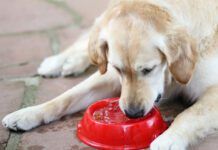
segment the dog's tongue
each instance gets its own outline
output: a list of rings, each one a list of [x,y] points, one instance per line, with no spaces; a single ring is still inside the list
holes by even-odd
[[[105,106],[97,110],[93,113],[93,119],[99,122],[109,124],[118,124],[123,123],[121,124],[129,123],[133,123],[139,121],[144,118],[134,119],[130,119],[124,115],[122,111],[120,110],[119,106],[118,101],[114,101],[116,102],[111,102],[109,103]]]

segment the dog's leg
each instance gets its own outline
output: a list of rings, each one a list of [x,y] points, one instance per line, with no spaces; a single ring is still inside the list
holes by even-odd
[[[48,123],[52,121],[56,120],[65,115],[74,113],[86,108],[90,104],[99,99],[116,96],[119,96],[120,90],[120,84],[119,79],[113,69],[111,67],[105,75],[100,75],[98,72],[93,75],[81,83],[57,97],[52,100],[47,102],[40,105],[25,108],[12,113],[6,116],[2,121],[4,127],[14,130],[29,130],[44,123]]]
[[[49,77],[55,77],[60,75],[65,76],[70,75],[72,74],[77,75],[84,72],[90,65],[89,59],[88,56],[88,47],[89,35],[89,31],[88,31],[80,37],[74,44],[63,52],[57,55],[48,57],[43,61],[38,69],[38,74]]]
[[[188,109],[183,112],[179,115],[178,116],[169,128],[169,129],[157,138],[151,145],[151,150],[186,150],[188,146],[189,145],[195,143],[198,138],[202,138],[211,133],[218,128],[218,85],[210,88],[203,94],[195,104]]]

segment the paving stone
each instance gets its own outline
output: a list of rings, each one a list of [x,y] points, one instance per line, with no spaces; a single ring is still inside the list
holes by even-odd
[[[4,116],[14,111],[18,110],[21,104],[23,96],[24,90],[24,83],[20,82],[12,82],[8,83],[4,82],[0,82],[0,102],[0,121],[2,120]],[[0,144],[4,143],[7,141],[9,134],[8,130],[6,130],[0,123]]]
[[[76,11],[82,16],[83,20],[82,24],[86,26],[90,26],[93,22],[95,18],[99,16],[106,8],[108,3],[109,3],[109,0],[77,0],[65,0],[66,2],[72,9]]]
[[[46,2],[45,0],[30,0],[32,1],[26,0],[13,0],[13,4],[11,1],[6,0],[2,0],[1,3],[0,8],[1,12],[0,17],[1,22],[0,25],[0,34],[5,34],[23,32],[42,30],[67,25],[73,22],[73,19],[71,15],[62,9],[61,9],[56,6]]]
[[[37,34],[33,35],[26,35],[12,36],[0,37],[0,67],[3,66],[7,65],[16,64],[33,61],[40,61],[46,56],[51,55],[51,51],[49,38],[46,35],[42,34]]]
[[[75,116],[69,116],[64,118],[59,121],[57,121],[45,126],[42,126],[24,134],[23,135],[20,142],[18,150],[34,149],[35,148],[46,150],[80,150],[87,149],[85,150],[92,149],[87,146],[79,142],[76,136],[76,126],[77,124],[81,118],[82,114],[78,114]]]
[[[0,150],[4,150],[5,146],[5,144],[0,144]]]
[[[50,47],[50,43],[48,37],[45,35],[39,35],[35,34],[37,35],[26,35],[14,36],[0,37],[0,78],[7,77],[27,76],[36,74],[36,72],[37,68],[43,59],[47,56],[53,55]]]
[[[66,78],[48,79],[42,79],[40,84],[39,89],[37,96],[37,100],[36,103],[39,104],[47,101],[50,100],[55,97],[61,94],[67,90],[71,88],[84,79],[80,77],[77,78]]]
[[[11,78],[27,77],[36,75],[37,73],[37,69],[41,61],[37,61],[39,62],[35,62],[22,65],[15,66],[5,67],[0,69],[0,79]]]
[[[218,146],[218,131],[217,133],[213,133],[215,134],[209,136],[203,140],[202,140],[194,146],[191,147],[190,150],[216,150]]]
[[[65,49],[69,47],[78,39],[80,35],[84,33],[87,29],[81,28],[72,28],[69,27],[61,30],[59,30],[57,32],[57,34],[59,38],[60,44],[60,51],[64,51]]]

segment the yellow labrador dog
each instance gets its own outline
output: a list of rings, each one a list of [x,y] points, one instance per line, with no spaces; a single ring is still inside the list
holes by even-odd
[[[155,101],[160,99],[161,96],[168,97],[176,96],[176,94],[184,94],[194,104],[176,117],[169,129],[156,139],[151,145],[151,150],[184,150],[198,139],[204,137],[208,134],[218,129],[218,38],[218,0],[212,0],[206,1],[204,0],[116,0],[111,2],[107,10],[97,19],[92,29],[82,36],[74,45],[64,52],[56,56],[50,57],[43,62],[38,70],[39,74],[46,76],[76,74],[83,72],[90,64],[88,60],[88,49],[91,62],[98,66],[100,72],[97,72],[83,82],[50,101],[43,104],[22,109],[6,116],[2,122],[5,127],[15,130],[29,130],[43,123],[47,123],[56,120],[65,115],[74,113],[85,108],[95,101],[102,98],[116,96],[121,93],[120,103],[119,104],[122,111],[130,118],[136,118],[144,116],[150,111],[153,106]]]

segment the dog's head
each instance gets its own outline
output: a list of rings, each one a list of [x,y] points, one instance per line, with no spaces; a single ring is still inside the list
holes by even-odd
[[[153,5],[136,2],[131,4],[122,3],[107,11],[100,19],[93,29],[90,39],[89,46],[90,57],[93,63],[97,65],[102,74],[106,73],[108,63],[114,67],[121,78],[122,89],[121,93],[120,106],[123,112],[128,116],[132,118],[135,118],[143,116],[150,111],[153,106],[155,101],[163,94],[165,85],[169,82],[169,74],[178,82],[182,84],[187,84],[191,78],[195,67],[196,58],[195,45],[194,41],[183,28],[176,27],[172,25],[172,21],[169,15],[163,10]]]

